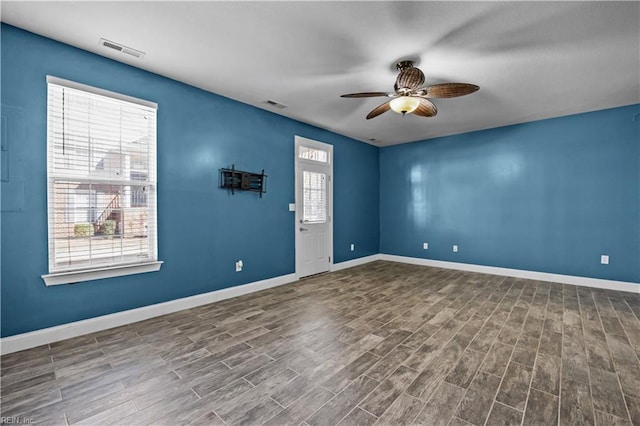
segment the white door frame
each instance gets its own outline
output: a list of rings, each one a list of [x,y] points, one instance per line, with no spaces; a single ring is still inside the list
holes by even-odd
[[[299,170],[300,165],[304,164],[308,164],[316,166],[324,166],[328,169],[327,202],[327,240],[328,264],[327,272],[332,270],[333,263],[334,259],[333,254],[333,164],[334,160],[333,145],[321,142],[295,135],[294,142],[294,147],[295,203],[296,207],[295,212],[294,228],[295,236],[295,273],[296,279],[301,278],[299,264],[302,239],[300,228],[302,216],[302,200],[299,200]],[[328,164],[324,164],[316,161],[303,159],[299,158],[299,148],[302,146],[323,150],[328,152],[329,158]]]

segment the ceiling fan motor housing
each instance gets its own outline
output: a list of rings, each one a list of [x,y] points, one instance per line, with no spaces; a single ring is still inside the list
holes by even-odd
[[[401,61],[396,66],[400,72],[396,80],[394,87],[395,91],[410,91],[419,88],[425,81],[424,73],[419,69],[414,67],[412,61]]]

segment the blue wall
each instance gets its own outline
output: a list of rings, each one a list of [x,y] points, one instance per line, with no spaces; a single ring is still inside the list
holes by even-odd
[[[3,154],[1,196],[1,333],[3,337],[278,276],[294,272],[294,215],[286,208],[294,199],[293,141],[296,134],[334,145],[334,261],[339,262],[380,252],[399,255],[634,282],[640,282],[640,152],[639,105],[487,130],[380,149],[64,45],[3,24],[1,62],[2,140],[10,149]],[[166,262],[159,272],[46,288],[39,275],[47,273],[46,180],[46,81],[47,74],[158,102],[158,171],[159,257]],[[268,171],[268,192],[264,199],[243,192],[233,196],[218,188],[218,169],[233,164],[242,169]],[[234,260],[244,259],[244,272],[234,273]],[[610,266],[599,265],[600,254],[611,255]],[[451,252],[452,244],[459,244],[459,253]],[[422,242],[429,242],[429,251],[422,250]],[[353,241],[357,251],[348,251]]]
[[[2,24],[1,95],[3,121],[3,142],[8,142],[8,182],[2,182],[1,253],[1,335],[7,336],[287,274],[294,272],[294,213],[288,211],[288,203],[294,202],[294,134],[334,145],[334,262],[340,262],[378,252],[379,232],[378,148],[256,108]],[[46,74],[153,101],[158,103],[158,222],[159,258],[166,262],[158,272],[46,288],[40,276],[47,272],[46,145]],[[265,170],[268,175],[268,193],[261,199],[252,193],[231,194],[218,188],[218,169],[232,165],[245,170]],[[234,261],[242,258],[246,267],[240,274],[234,271]],[[348,250],[351,242],[356,243],[356,252]]]
[[[380,149],[380,252],[389,254],[633,282],[640,282],[640,130],[638,116],[640,105],[624,107],[451,136]],[[610,255],[610,265],[600,265],[600,254]],[[454,244],[460,245],[458,254],[451,251]],[[423,242],[429,242],[429,250],[422,250]]]

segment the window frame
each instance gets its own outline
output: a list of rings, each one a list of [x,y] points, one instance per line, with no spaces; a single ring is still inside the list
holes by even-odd
[[[157,121],[155,123],[153,154],[155,157],[152,168],[147,171],[156,178],[149,185],[155,189],[151,195],[153,205],[148,208],[154,217],[153,224],[155,228],[149,244],[151,260],[139,262],[116,262],[85,267],[73,268],[66,270],[51,269],[54,262],[50,239],[54,237],[56,227],[51,225],[52,221],[50,216],[53,211],[50,204],[54,202],[52,183],[56,176],[52,172],[52,146],[53,140],[50,134],[50,108],[49,101],[47,101],[47,199],[47,223],[48,273],[41,276],[47,286],[62,284],[67,284],[119,276],[158,271],[163,262],[158,259],[157,218],[157,191],[158,187],[157,178]],[[114,92],[51,76],[47,76],[47,99],[49,99],[49,85],[52,84],[66,88],[82,91],[90,95],[97,95],[107,97],[120,102],[126,102],[155,110],[157,119],[157,104],[152,102]],[[113,183],[119,185],[118,180]]]

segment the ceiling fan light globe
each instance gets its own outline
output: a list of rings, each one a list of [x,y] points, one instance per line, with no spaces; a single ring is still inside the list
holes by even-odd
[[[400,96],[390,101],[390,107],[394,112],[402,114],[411,113],[416,110],[420,103],[418,99],[414,97],[406,96]]]

